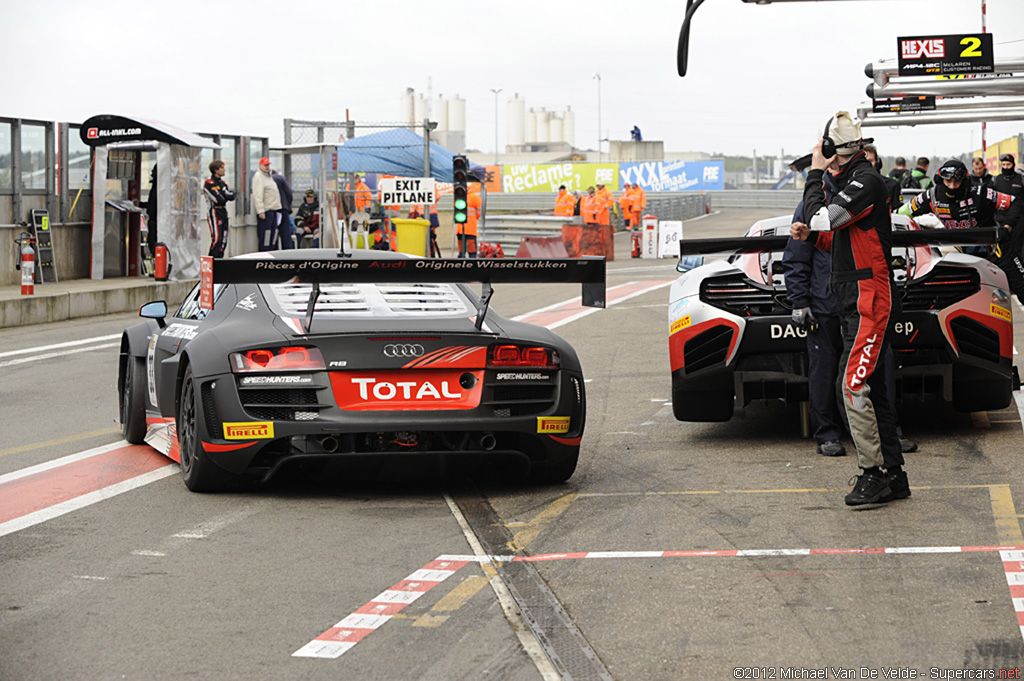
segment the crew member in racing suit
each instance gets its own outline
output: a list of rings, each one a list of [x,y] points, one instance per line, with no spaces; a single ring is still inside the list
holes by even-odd
[[[942,164],[932,186],[900,209],[900,213],[914,217],[932,213],[948,229],[961,229],[997,226],[996,218],[1016,213],[1009,211],[1015,198],[982,184],[972,185],[968,180],[966,167],[960,160],[952,159]],[[1021,250],[1024,234],[1012,224],[1004,224],[999,229],[999,240],[994,249],[983,246],[971,246],[963,249],[966,253],[986,258],[998,265],[1006,274],[1009,287],[1024,305],[1024,264],[1021,257]]]
[[[892,316],[899,313],[899,301],[889,267],[891,248],[891,223],[888,194],[882,179],[861,149],[869,140],[862,139],[859,122],[855,122],[848,112],[840,111],[826,123],[821,140],[815,146],[804,192],[804,222],[791,225],[791,236],[798,240],[810,240],[819,248],[832,251],[832,290],[839,309],[843,339],[843,354],[840,361],[839,392],[862,472],[844,502],[849,506],[883,502],[911,496],[897,434],[895,412],[886,394],[884,354],[889,344]],[[823,172],[838,165],[834,178],[839,192],[827,200],[823,187]]]
[[[219,159],[211,162],[209,166],[212,176],[204,181],[204,192],[209,200],[208,221],[211,237],[211,244],[209,255],[215,258],[223,258],[227,247],[229,227],[228,222],[227,202],[235,200],[235,194],[223,179],[226,172],[226,167],[224,161]]]

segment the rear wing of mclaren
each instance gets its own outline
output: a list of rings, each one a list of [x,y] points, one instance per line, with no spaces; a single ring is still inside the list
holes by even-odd
[[[496,283],[580,283],[582,287],[582,305],[604,309],[606,298],[606,263],[603,257],[541,259],[537,258],[471,259],[414,258],[402,259],[356,259],[340,255],[338,257],[301,260],[280,260],[269,258],[214,259],[205,257],[201,259],[201,299],[208,293],[208,309],[212,309],[213,284],[249,283],[262,284],[291,282],[312,284],[306,317],[308,329],[322,283],[483,283],[483,292],[477,306],[477,328],[481,327]]]
[[[680,241],[680,267],[685,257],[699,255],[767,252],[783,250],[788,242],[789,236],[779,235],[775,236],[709,238],[699,239],[682,239]],[[931,245],[980,245],[997,243],[997,228],[951,229],[900,230],[892,232],[891,240],[892,246]]]

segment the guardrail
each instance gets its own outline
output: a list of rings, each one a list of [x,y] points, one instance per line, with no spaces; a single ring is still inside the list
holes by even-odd
[[[582,224],[582,218],[578,216],[570,217],[534,215],[492,214],[485,217],[480,234],[481,241],[500,243],[506,257],[513,257],[518,249],[522,237],[548,237],[561,236],[563,224]]]

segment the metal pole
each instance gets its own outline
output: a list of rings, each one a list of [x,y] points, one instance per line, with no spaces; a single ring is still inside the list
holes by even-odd
[[[599,73],[595,73],[593,78],[597,80],[598,108],[598,145],[599,161],[604,160],[602,159],[601,138],[601,129],[602,125],[601,120],[601,77]]]
[[[431,177],[430,158],[430,135],[431,127],[429,119],[428,117],[423,120],[424,140],[424,177]]]
[[[495,96],[495,165],[499,165],[499,160],[498,156],[499,152],[498,141],[498,119],[499,115],[498,100],[498,94],[503,90],[500,88],[498,89],[491,89]]]
[[[985,159],[987,147],[986,139],[987,127],[987,122],[983,121],[981,125],[982,158]],[[987,33],[986,20],[986,0],[981,0],[981,9],[982,33]]]

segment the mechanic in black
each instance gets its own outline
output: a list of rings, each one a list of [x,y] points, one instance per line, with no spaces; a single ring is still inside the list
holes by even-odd
[[[209,255],[215,258],[223,258],[227,247],[229,230],[227,206],[227,202],[235,200],[235,194],[223,179],[226,172],[224,160],[216,159],[209,164],[211,176],[204,181],[204,192],[209,200],[209,206],[207,218],[211,236],[211,244]]]
[[[832,289],[840,315],[844,349],[840,363],[839,390],[862,472],[845,501],[848,506],[884,502],[911,496],[896,430],[895,414],[886,394],[884,353],[889,344],[892,315],[899,312],[899,301],[889,267],[891,248],[891,223],[888,194],[882,179],[861,149],[869,141],[862,138],[859,122],[855,122],[848,112],[840,111],[827,122],[821,139],[815,146],[804,192],[804,221],[791,225],[791,236],[797,240],[807,240],[832,253]],[[837,170],[833,175],[839,192],[827,200],[822,177],[829,168]]]
[[[1018,227],[1024,215],[1024,176],[1015,170],[1015,159],[1013,155],[1007,153],[1000,156],[1000,174],[992,178],[992,188],[998,192],[1012,196],[1014,200],[1009,208],[1001,211],[997,211],[996,216],[997,223],[1001,225],[1008,231]]]
[[[831,271],[831,255],[826,251],[818,249],[809,241],[800,241],[791,237],[784,250],[782,264],[788,299],[793,307],[792,322],[806,330],[808,357],[808,401],[811,430],[817,444],[816,453],[826,456],[843,456],[847,452],[840,439],[843,430],[835,386],[843,346],[838,309],[829,287]],[[823,178],[826,196],[830,197],[838,191],[831,174],[824,173]],[[804,223],[804,201],[797,204],[792,223]]]
[[[1024,263],[1021,256],[1021,247],[1024,240],[1024,229],[1015,229],[1011,221],[1021,219],[1016,210],[1010,210],[1016,202],[1013,196],[979,185],[972,186],[968,183],[966,166],[958,159],[951,159],[942,164],[936,177],[936,181],[929,190],[917,196],[900,209],[900,213],[914,217],[930,213],[936,216],[945,229],[961,229],[996,226],[1000,227],[999,241],[994,249],[983,246],[968,247],[963,249],[966,253],[989,259],[1000,267],[1006,275],[1010,289],[1024,305]]]
[[[882,178],[889,194],[890,206],[890,212],[896,212],[903,202],[902,189],[898,181],[882,174]],[[877,148],[872,144],[866,144],[863,148],[868,159],[876,170],[881,174],[882,165],[882,161],[878,154]]]
[[[986,187],[991,187],[993,176],[989,174],[984,160],[980,157],[974,157],[972,160],[972,167],[971,182],[972,186],[982,185]]]

